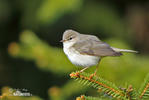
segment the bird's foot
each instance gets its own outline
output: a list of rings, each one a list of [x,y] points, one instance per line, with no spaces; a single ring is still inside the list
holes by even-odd
[[[80,77],[80,72],[75,72],[77,73],[71,73],[70,76],[73,77]]]
[[[75,75],[79,77],[79,76],[81,72],[76,72]]]
[[[91,74],[89,78],[91,80],[95,75],[96,77],[96,73],[92,73],[94,74]]]

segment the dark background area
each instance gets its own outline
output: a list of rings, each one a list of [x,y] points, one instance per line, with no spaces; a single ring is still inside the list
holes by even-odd
[[[62,48],[62,44],[59,41],[61,40],[63,32],[67,29],[73,29],[81,33],[88,34],[93,34],[97,36],[102,40],[112,39],[116,39],[124,41],[127,44],[133,49],[138,51],[141,53],[138,55],[147,57],[149,53],[149,0],[84,0],[68,1],[73,2],[71,7],[66,7],[68,0],[63,0],[60,2],[59,0],[53,1],[50,5],[50,0],[0,0],[0,88],[7,86],[14,88],[27,88],[33,94],[45,99],[48,99],[48,95],[47,92],[48,88],[54,85],[58,86],[62,86],[64,84],[69,80],[69,76],[58,76],[50,72],[41,70],[35,66],[37,66],[33,61],[16,58],[12,57],[8,52],[8,47],[10,43],[15,42],[19,42],[19,37],[21,33],[25,30],[30,30],[34,32],[38,37],[38,38],[42,40],[48,44],[54,47]],[[47,13],[49,13],[49,17],[47,17]],[[50,17],[50,12],[51,14],[52,17]],[[45,9],[43,11],[42,7]],[[52,6],[54,8],[51,10]],[[48,3],[44,3],[48,1]]]

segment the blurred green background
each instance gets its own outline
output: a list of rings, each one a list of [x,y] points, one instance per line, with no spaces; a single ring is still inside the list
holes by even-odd
[[[123,87],[127,84],[132,84],[136,88],[138,88],[143,80],[145,75],[149,72],[149,0],[0,0],[0,91],[1,89],[0,95],[7,100],[73,100],[81,94],[84,94],[92,96],[96,96],[98,95],[95,90],[89,88],[84,86],[80,86],[76,81],[70,79],[69,74],[73,71],[79,70],[82,68],[78,68],[71,64],[63,52],[62,45],[59,41],[61,40],[63,32],[67,29],[73,29],[81,33],[88,34],[93,34],[97,36],[102,40],[106,42],[115,47],[137,50],[140,54],[124,54],[124,56],[118,57],[108,57],[103,59],[97,74],[102,77],[118,85]],[[12,97],[8,95],[10,88],[15,89],[26,89],[34,96],[28,97]],[[93,67],[89,69],[88,68],[87,72],[92,73],[95,67]]]

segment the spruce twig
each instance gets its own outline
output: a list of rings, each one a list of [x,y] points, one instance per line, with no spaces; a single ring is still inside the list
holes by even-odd
[[[87,96],[83,95],[82,95],[81,96],[76,98],[76,100],[106,100],[102,98]]]
[[[91,78],[90,79],[90,74],[84,72],[82,73],[77,72],[73,72],[70,74],[71,78],[75,78],[77,80],[81,83],[85,85],[88,85],[97,89],[101,92],[101,91],[105,94],[109,94],[107,95],[111,96],[110,100],[116,100],[114,99],[121,100],[141,100],[139,99],[143,100],[146,99],[144,100],[149,100],[149,73],[144,80],[144,83],[142,84],[140,89],[138,93],[135,89],[133,89],[131,84],[127,89],[123,88],[122,89],[117,87],[117,86],[110,82],[109,82],[106,80],[96,76],[94,76]],[[76,100],[106,100],[106,98],[98,97],[83,96],[85,95],[82,96],[77,98]]]
[[[70,74],[71,78],[76,78],[74,79],[79,80],[79,82],[85,85],[88,85],[94,87],[94,88],[102,90],[104,93],[110,95],[110,96],[119,100],[121,100],[126,99],[124,92],[120,90],[117,86],[110,82],[107,82],[109,81],[103,79],[99,77],[94,76],[94,77],[90,79],[90,74],[84,73],[86,72],[80,73],[78,72],[74,72]]]
[[[126,92],[126,96],[128,100],[137,100],[137,93],[133,88],[131,84],[127,89]]]
[[[143,84],[142,84],[140,89],[139,92],[140,96],[138,97],[141,99],[149,99],[149,73],[144,80]]]

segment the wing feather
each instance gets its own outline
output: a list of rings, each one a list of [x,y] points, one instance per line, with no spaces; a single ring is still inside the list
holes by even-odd
[[[88,36],[86,35],[83,40],[81,40],[73,45],[74,48],[78,51],[80,52],[78,53],[89,55],[98,56],[102,56],[100,57],[105,56],[118,56],[122,55],[122,53],[114,51],[107,43],[101,41],[95,36]]]

